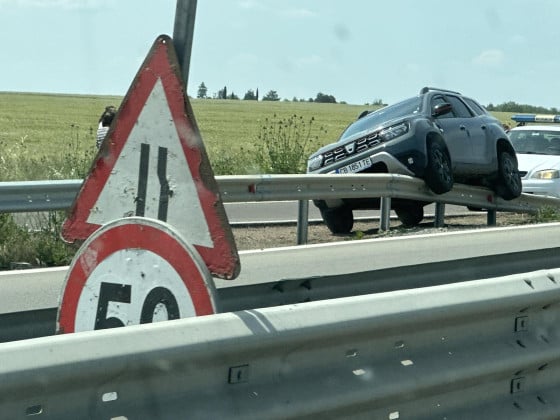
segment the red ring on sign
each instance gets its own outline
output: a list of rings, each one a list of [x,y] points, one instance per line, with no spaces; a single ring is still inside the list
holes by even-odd
[[[140,249],[150,251],[166,260],[175,270],[182,280],[190,295],[197,316],[208,315],[216,313],[214,301],[210,295],[213,285],[209,285],[202,271],[207,268],[200,263],[201,259],[196,252],[194,248],[189,246],[168,224],[154,220],[135,217],[119,220],[109,223],[98,230],[83,244],[74,259],[67,275],[61,302],[59,306],[58,329],[59,333],[70,333],[75,331],[75,324],[80,296],[89,276],[100,263],[115,252],[128,249]],[[210,280],[211,276],[207,271],[207,275]],[[198,264],[195,259],[199,260]]]

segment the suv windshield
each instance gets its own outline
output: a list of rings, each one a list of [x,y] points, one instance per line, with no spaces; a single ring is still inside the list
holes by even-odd
[[[401,117],[419,112],[421,108],[422,100],[420,96],[408,99],[386,107],[382,108],[363,117],[352,124],[344,131],[339,141],[347,138],[365,130],[370,129],[382,123]]]

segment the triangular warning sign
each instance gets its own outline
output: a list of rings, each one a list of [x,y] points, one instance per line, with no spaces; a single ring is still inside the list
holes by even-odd
[[[239,272],[239,256],[213,173],[182,81],[180,70],[172,40],[167,36],[161,35],[156,40],[129,89],[63,226],[62,236],[66,241],[84,240],[101,226],[115,219],[132,216],[140,216],[164,221],[175,227],[187,242],[195,246],[213,275],[224,278],[235,278]]]

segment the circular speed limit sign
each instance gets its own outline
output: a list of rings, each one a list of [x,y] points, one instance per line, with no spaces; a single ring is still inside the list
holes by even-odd
[[[138,217],[130,217],[109,222],[91,235],[83,244],[74,258],[67,274],[58,311],[57,334],[110,328],[211,314],[216,313],[215,290],[212,277],[196,250],[190,245],[169,225],[161,221]]]

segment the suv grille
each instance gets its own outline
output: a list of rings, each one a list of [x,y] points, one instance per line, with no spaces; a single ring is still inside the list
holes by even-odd
[[[373,147],[381,143],[381,140],[376,132],[369,134],[354,141],[324,153],[324,157],[323,166],[326,166],[352,155],[360,153]]]

